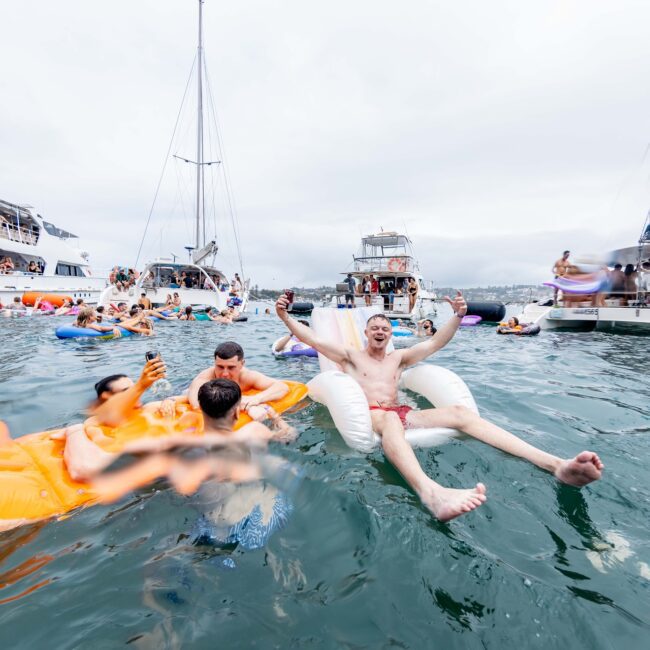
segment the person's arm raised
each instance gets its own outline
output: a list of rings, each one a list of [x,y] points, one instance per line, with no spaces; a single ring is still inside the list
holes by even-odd
[[[133,386],[124,391],[111,396],[108,400],[96,408],[92,414],[103,424],[110,426],[117,426],[130,415],[144,393],[156,380],[166,378],[166,368],[164,362],[158,357],[146,362],[140,377]]]
[[[277,315],[283,322],[292,334],[300,340],[315,349],[333,362],[341,364],[350,361],[350,350],[340,345],[323,340],[317,337],[309,327],[302,324],[290,317],[287,311],[289,303],[284,293],[278,299],[275,306]]]
[[[462,319],[467,314],[467,305],[460,291],[458,291],[453,301],[446,295],[445,300],[450,304],[454,312],[453,316],[443,327],[439,328],[435,335],[426,341],[415,345],[407,349],[402,351],[402,366],[411,366],[423,360],[436,352],[447,344],[453,337],[458,329]]]

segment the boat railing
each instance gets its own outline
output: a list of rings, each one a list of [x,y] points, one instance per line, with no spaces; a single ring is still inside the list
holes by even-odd
[[[39,233],[29,229],[15,226],[5,221],[0,224],[0,238],[29,245],[36,246],[39,238]]]
[[[360,257],[354,257],[355,272],[370,273],[415,272],[416,268],[415,260],[411,257],[406,255],[397,255],[393,256],[382,256]]]

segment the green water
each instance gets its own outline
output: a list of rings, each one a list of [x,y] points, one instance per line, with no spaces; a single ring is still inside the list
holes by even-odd
[[[301,434],[295,444],[272,449],[302,468],[306,476],[294,496],[294,511],[286,528],[276,532],[263,550],[234,550],[235,570],[216,566],[213,554],[197,550],[187,537],[197,513],[186,500],[159,484],[109,507],[92,507],[45,526],[0,534],[0,648],[230,647],[255,648],[647,648],[650,634],[650,490],[648,485],[650,377],[647,338],[603,333],[544,332],[536,338],[497,337],[490,326],[464,329],[434,360],[460,374],[472,389],[482,415],[542,448],[565,457],[587,448],[597,452],[606,464],[603,480],[580,491],[562,485],[540,470],[470,439],[416,452],[426,471],[447,486],[461,487],[484,481],[490,500],[477,511],[445,525],[433,520],[378,451],[366,457],[345,447],[324,407],[313,405],[290,418]],[[227,338],[236,338],[246,349],[249,366],[281,378],[307,381],[318,369],[314,360],[274,360],[268,350],[283,328],[274,317],[252,315],[249,322],[227,327],[209,323],[161,323],[156,342],[135,338],[113,341],[57,341],[53,335],[53,319],[0,320],[0,415],[15,436],[80,420],[96,379],[115,372],[139,373],[146,349],[161,349],[176,390],[184,389],[197,371],[210,364],[213,347]]]

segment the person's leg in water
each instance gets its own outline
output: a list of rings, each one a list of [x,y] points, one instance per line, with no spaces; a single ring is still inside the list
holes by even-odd
[[[457,489],[445,488],[426,475],[419,463],[412,448],[406,440],[404,428],[397,413],[378,410],[370,411],[373,428],[382,438],[382,446],[387,459],[393,464],[430,512],[439,520],[447,521],[473,510],[486,501],[486,487],[481,483],[470,489]]]
[[[578,487],[581,487],[600,478],[604,466],[600,459],[594,452],[584,451],[571,459],[563,459],[543,451],[527,443],[505,430],[485,420],[471,410],[461,406],[453,406],[444,408],[419,411],[412,411],[406,415],[407,424],[412,427],[447,427],[457,429],[483,442],[512,455],[522,458],[551,473],[561,482]]]

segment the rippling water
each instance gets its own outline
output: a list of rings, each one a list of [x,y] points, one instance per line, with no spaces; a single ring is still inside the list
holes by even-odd
[[[273,450],[301,467],[306,476],[294,497],[294,511],[287,526],[274,534],[264,550],[232,552],[237,567],[228,571],[191,545],[187,535],[196,515],[184,499],[165,488],[144,490],[112,507],[91,507],[62,520],[0,535],[0,648],[152,647],[361,648],[647,648],[650,635],[650,488],[648,484],[650,379],[647,338],[603,333],[544,332],[537,338],[498,337],[490,326],[463,329],[435,361],[460,373],[473,391],[482,415],[538,446],[565,457],[587,448],[598,452],[606,464],[604,480],[580,491],[560,484],[539,469],[469,439],[416,453],[426,470],[443,484],[458,487],[485,481],[490,501],[476,512],[447,524],[434,521],[378,451],[368,457],[346,448],[323,406],[312,405],[290,418],[301,434],[293,445]],[[234,337],[245,346],[249,366],[281,378],[307,381],[318,368],[312,360],[274,360],[268,349],[284,328],[274,317],[251,315],[249,322],[227,328],[210,323],[161,323],[156,340],[133,338],[115,341],[57,341],[53,335],[53,319],[0,320],[0,417],[8,422],[14,436],[77,421],[92,396],[92,384],[107,373],[124,372],[137,375],[149,348],[162,350],[175,389],[183,390],[198,370],[209,365],[217,342]]]

